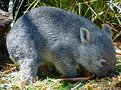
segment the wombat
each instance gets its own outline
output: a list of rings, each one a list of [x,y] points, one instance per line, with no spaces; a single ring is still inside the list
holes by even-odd
[[[8,34],[6,40],[7,48],[11,59],[20,66],[20,71],[19,71],[21,74],[23,79],[26,80],[35,79],[37,73],[38,67],[38,66],[46,64],[50,65],[50,64],[54,65],[59,72],[63,74],[63,76],[68,77],[75,77],[80,76],[80,74],[77,69],[77,66],[82,66],[85,70],[94,74],[98,77],[105,77],[111,75],[115,69],[115,51],[114,47],[112,43],[111,32],[109,26],[107,25],[104,26],[103,30],[100,30],[94,23],[87,19],[83,17],[81,17],[66,11],[65,10],[54,7],[48,7],[44,6],[42,7],[36,8],[26,13],[17,20],[12,28]]]

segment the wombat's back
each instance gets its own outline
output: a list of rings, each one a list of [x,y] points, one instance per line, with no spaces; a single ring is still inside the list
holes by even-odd
[[[30,39],[30,37],[38,44],[41,49],[45,47],[42,46],[45,46],[47,43],[51,45],[52,44],[56,41],[58,40],[62,40],[63,37],[68,35],[72,35],[74,37],[79,38],[80,34],[80,28],[83,27],[87,28],[88,29],[92,32],[94,33],[99,32],[98,28],[90,21],[85,18],[77,16],[77,15],[71,13],[58,8],[50,7],[42,7],[31,10],[17,20],[17,22],[16,22],[11,30],[8,35],[8,39],[12,39],[7,41],[13,41],[11,40],[16,39],[16,42],[20,42],[23,43],[22,41],[25,40],[25,37]],[[23,37],[23,40],[22,39]]]

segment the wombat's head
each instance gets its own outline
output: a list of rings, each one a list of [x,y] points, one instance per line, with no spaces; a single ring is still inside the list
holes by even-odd
[[[115,69],[115,59],[116,61],[115,55],[115,51],[112,41],[111,35],[111,31],[108,25],[105,25],[103,29],[104,30],[98,30],[93,32],[85,28],[81,28],[80,31],[81,44],[80,51],[80,56],[81,60],[84,60],[79,62],[81,62],[83,67],[90,72],[94,74],[98,77],[102,77],[111,76],[113,73]]]

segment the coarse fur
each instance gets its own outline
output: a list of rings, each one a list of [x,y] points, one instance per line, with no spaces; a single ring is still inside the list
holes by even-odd
[[[80,75],[80,74],[77,70],[77,65],[81,65],[84,69],[94,74],[99,77],[105,77],[111,74],[115,69],[115,52],[114,47],[112,43],[111,32],[109,26],[107,25],[104,26],[103,30],[100,30],[94,23],[87,19],[76,15],[61,9],[53,7],[47,7],[43,6],[43,7],[36,8],[26,13],[18,19],[10,31],[7,36],[6,42],[8,51],[11,59],[20,66],[20,74],[21,72],[23,80],[35,79],[39,65],[48,64],[52,63],[60,73],[67,77],[75,77]]]

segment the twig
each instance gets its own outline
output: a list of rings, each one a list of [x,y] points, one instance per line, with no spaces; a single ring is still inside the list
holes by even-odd
[[[81,81],[79,80],[86,81],[91,79],[95,76],[93,74],[92,76],[84,77],[71,78],[65,78],[57,79],[58,82],[63,81]]]

